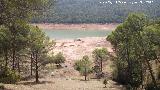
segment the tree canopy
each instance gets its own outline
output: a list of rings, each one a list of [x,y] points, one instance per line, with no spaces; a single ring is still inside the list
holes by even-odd
[[[125,22],[118,26],[116,30],[112,32],[112,34],[107,37],[107,41],[108,39],[112,44],[114,47],[116,55],[115,59],[116,61],[116,70],[117,74],[114,75],[116,75],[115,78],[117,81],[122,83],[127,84],[134,88],[134,89],[139,88],[140,85],[144,85],[144,83],[150,83],[146,81],[145,82],[145,78],[148,74],[147,75],[147,70],[148,70],[152,79],[153,85],[154,83],[155,90],[157,90],[157,80],[156,80],[151,62],[153,63],[154,61],[159,60],[157,51],[159,51],[158,46],[159,48],[159,38],[158,38],[160,34],[159,33],[160,30],[157,28],[155,28],[159,25],[154,23],[150,25],[145,15],[143,14],[138,14],[134,13],[129,15]]]
[[[119,23],[123,22],[128,15],[132,12],[142,12],[146,14],[149,18],[154,19],[159,17],[160,15],[159,10],[160,12],[159,5],[160,7],[160,3],[159,0],[152,0],[150,1],[154,1],[151,3],[145,2],[150,0],[148,0],[57,0],[54,5],[56,7],[52,7],[45,12],[45,14],[40,18],[36,18],[32,19],[32,22],[36,22],[55,23]],[[120,2],[127,2],[125,3],[118,3]],[[137,2],[134,4],[132,3]],[[52,3],[52,0],[51,1]],[[109,3],[110,2],[112,3]]]

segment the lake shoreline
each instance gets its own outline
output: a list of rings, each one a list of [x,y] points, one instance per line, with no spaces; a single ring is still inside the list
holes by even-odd
[[[99,24],[60,24],[46,23],[32,23],[32,25],[37,26],[41,29],[46,30],[101,30],[112,31],[116,29],[116,28],[119,24],[120,23],[115,23],[101,24],[97,23]]]

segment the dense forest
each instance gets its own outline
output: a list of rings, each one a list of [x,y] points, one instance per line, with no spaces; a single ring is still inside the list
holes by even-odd
[[[123,21],[127,17],[130,12],[141,12],[145,13],[148,17],[153,19],[160,16],[160,10],[159,8],[160,4],[159,0],[151,0],[153,1],[145,0],[104,0],[55,0],[51,0],[51,2],[54,2],[54,7],[51,6],[49,9],[40,16],[33,19],[32,18],[32,22],[37,23],[43,22],[48,23],[119,23]]]

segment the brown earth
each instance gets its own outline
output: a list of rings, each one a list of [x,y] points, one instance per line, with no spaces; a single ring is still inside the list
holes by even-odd
[[[107,88],[104,88],[103,81],[99,80],[82,81],[81,80],[73,79],[57,78],[47,77],[49,78],[41,79],[42,82],[40,84],[36,84],[32,81],[17,83],[19,84],[14,85],[8,84],[4,86],[7,88],[9,89],[7,90],[124,90],[122,86],[123,85],[118,85],[114,82],[109,80],[107,86],[106,84]]]

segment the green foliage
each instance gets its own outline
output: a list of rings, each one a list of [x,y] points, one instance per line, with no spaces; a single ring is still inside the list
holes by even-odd
[[[9,69],[5,69],[1,71],[0,74],[0,83],[5,83],[10,84],[15,83],[19,81],[20,81],[20,76],[15,72],[17,71],[13,71]]]
[[[106,62],[109,57],[109,54],[106,48],[99,48],[101,49],[96,49],[92,52],[94,60],[96,61],[94,61],[95,63],[96,68],[95,66],[96,73],[98,71],[101,71],[102,73],[103,63],[105,60]],[[98,66],[99,68],[101,70],[98,70]]]
[[[34,67],[36,68],[35,73],[36,71],[36,82],[38,82],[39,74],[40,73],[38,73],[40,69],[38,68],[45,65],[46,64],[52,61],[53,63],[53,61],[52,57],[50,57],[48,56],[48,52],[53,45],[54,45],[53,41],[49,40],[49,39],[45,34],[45,33],[40,30],[36,25],[36,27],[32,26],[30,26],[30,30],[28,38],[29,38],[29,50],[31,55],[33,59],[31,63],[33,68],[33,64],[32,64],[34,60],[35,64]],[[50,61],[49,60],[50,58]]]
[[[116,78],[115,79],[122,83],[129,84],[133,87],[138,87],[141,83],[142,82],[141,79],[141,63],[138,58],[137,55],[137,49],[139,48],[138,43],[138,37],[140,37],[138,33],[143,30],[145,23],[144,15],[134,14],[130,14],[125,22],[118,27],[117,28],[112,34],[112,35],[107,38],[109,39],[116,49],[117,59],[116,65],[117,67],[115,74],[116,72],[118,73]]]
[[[0,83],[0,90],[4,90],[5,89],[4,85]]]
[[[59,0],[53,5],[56,7],[52,7],[49,9],[47,11],[41,18],[35,18],[31,21],[34,22],[39,22],[58,23],[105,23],[119,23],[123,22],[128,15],[129,13],[136,12],[142,12],[146,14],[150,18],[154,19],[160,16],[160,12],[159,14],[160,9],[159,8],[160,4],[159,0],[151,0],[155,2],[151,4],[147,3],[144,2],[147,0],[125,0],[126,3],[127,1],[127,4],[116,4],[116,0],[114,0],[108,0],[112,2],[112,4],[107,3],[98,3],[101,2],[106,2],[106,0],[66,0]],[[139,2],[136,4],[132,4],[132,2],[136,2],[134,1]],[[118,1],[124,2],[125,1],[123,0],[117,0]],[[143,1],[143,4],[139,4],[141,3],[138,1]],[[49,1],[53,2],[56,0],[51,0]]]
[[[95,60],[98,60],[103,59],[103,61],[107,60],[108,56],[108,54],[107,56],[108,52],[106,48],[102,48],[100,49],[95,49],[93,52],[93,58],[94,56]]]
[[[54,63],[59,65],[58,66],[58,67],[62,66],[60,64],[65,62],[65,58],[61,52],[59,53],[57,53],[54,57]]]
[[[84,57],[83,55],[83,58],[75,63],[74,68],[78,71],[83,75],[85,75],[83,76],[87,75],[92,72],[91,64],[92,65],[91,61],[89,61],[89,58],[86,54]]]
[[[45,34],[45,33],[41,31],[38,27],[35,27],[29,24],[29,22],[33,15],[37,14],[36,15],[46,8],[46,6],[44,5],[48,4],[48,0],[0,0],[0,43],[0,65],[1,67],[10,68],[5,71],[2,72],[3,76],[0,76],[1,78],[1,82],[8,83],[14,83],[19,80],[14,70],[17,70],[20,74],[21,68],[24,64],[23,62],[28,65],[28,61],[26,61],[30,59],[27,57],[31,57],[31,65],[33,68],[33,64],[34,65],[36,73],[36,78],[38,78],[38,68],[43,64],[43,60],[44,60],[43,56],[47,56],[47,53],[50,49],[52,43],[54,45]],[[10,70],[12,67],[12,71]],[[19,64],[23,63],[22,64],[22,65]]]
[[[42,6],[44,5],[48,2],[45,0],[26,0],[28,1],[24,0],[1,0],[0,3],[1,12],[0,15],[0,25],[4,25],[9,26],[14,24],[15,22],[19,21],[24,22],[28,22],[31,17],[41,10],[42,10],[46,7]]]
[[[54,56],[45,56],[47,55],[43,56],[44,57],[40,59],[44,59],[42,61],[42,65],[44,66],[48,64],[52,64],[55,63]]]
[[[146,85],[148,86],[144,89],[147,90],[159,90],[160,89],[160,85],[157,89],[153,83],[150,83]]]
[[[105,86],[106,89],[106,84],[108,84],[108,80],[106,79],[104,79],[103,83]]]
[[[133,13],[134,14],[130,14],[124,23],[119,26],[118,26],[116,30],[112,32],[112,34],[107,37],[107,40],[109,40],[113,46],[114,46],[116,55],[115,59],[115,63],[116,67],[114,73],[114,79],[121,83],[128,85],[128,83],[131,87],[136,88],[138,88],[144,81],[143,82],[146,72],[146,67],[148,68],[151,75],[153,81],[156,86],[156,81],[153,74],[152,68],[150,64],[151,59],[152,60],[156,60],[159,55],[158,54],[159,49],[156,47],[159,47],[159,36],[160,36],[158,27],[157,29],[155,28],[156,24],[153,26],[148,26],[148,21],[145,16],[146,15]],[[147,62],[147,66],[146,64]]]

